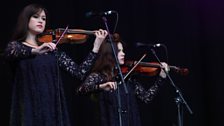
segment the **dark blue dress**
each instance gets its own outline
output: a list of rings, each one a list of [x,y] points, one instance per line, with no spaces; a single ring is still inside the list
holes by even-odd
[[[5,51],[6,59],[13,61],[14,65],[15,79],[13,84],[11,113],[10,114],[10,125],[13,126],[70,126],[70,123],[66,105],[66,100],[64,94],[62,82],[60,74],[59,69],[62,69],[72,74],[71,75],[80,79],[83,79],[90,70],[96,58],[96,54],[90,51],[90,53],[81,65],[78,65],[70,58],[64,53],[57,51],[52,52],[41,55],[32,55],[31,50],[32,48],[22,44],[22,43],[13,41],[9,43]]]
[[[135,80],[137,79],[130,78],[126,81],[126,85],[128,90],[128,94],[125,93],[124,87],[123,84],[119,85],[119,91],[120,95],[118,95],[118,90],[114,91],[113,92],[100,90],[98,85],[107,82],[107,76],[101,73],[91,73],[80,87],[78,90],[79,95],[80,94],[88,94],[92,93],[97,94],[99,107],[99,115],[100,121],[98,122],[100,126],[120,126],[120,123],[122,123],[122,126],[141,126],[141,123],[139,111],[136,98],[138,98],[142,101],[146,103],[149,103],[154,97],[157,93],[160,85],[164,83],[163,79],[160,77],[157,78],[153,86],[146,90],[140,83]],[[121,106],[121,107],[122,108],[118,109],[118,96],[120,96]],[[118,111],[120,110],[121,113],[120,119]]]

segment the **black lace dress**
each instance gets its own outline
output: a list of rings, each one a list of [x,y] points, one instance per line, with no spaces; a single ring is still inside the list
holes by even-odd
[[[126,83],[128,91],[128,96],[126,93],[125,95],[124,87],[123,85],[119,85],[120,98],[121,104],[121,120],[123,121],[120,121],[118,111],[118,90],[112,92],[108,91],[103,91],[99,89],[99,84],[101,84],[107,82],[106,75],[99,73],[91,73],[86,79],[85,81],[80,87],[78,91],[79,94],[87,94],[92,93],[97,94],[99,102],[100,119],[99,124],[100,122],[100,126],[120,126],[120,123],[122,123],[122,126],[141,126],[139,111],[138,109],[136,96],[141,100],[146,103],[149,103],[154,97],[157,93],[160,85],[164,83],[163,79],[160,77],[157,78],[153,86],[152,86],[147,90],[138,82],[135,79],[129,78]]]
[[[13,61],[15,67],[14,71],[15,79],[13,84],[11,113],[10,114],[10,125],[13,126],[70,126],[70,123],[66,105],[66,100],[64,94],[62,82],[59,70],[61,68],[66,71],[72,74],[71,75],[80,79],[84,78],[91,68],[95,60],[97,55],[91,51],[82,64],[78,65],[70,58],[64,53],[57,51],[52,52],[41,55],[32,55],[31,50],[32,48],[22,44],[22,43],[14,41],[9,43],[5,51],[5,55],[7,59]]]

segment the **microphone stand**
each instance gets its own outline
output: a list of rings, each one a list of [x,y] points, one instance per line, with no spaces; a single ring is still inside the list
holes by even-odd
[[[163,68],[162,68],[166,74],[172,86],[175,88],[176,92],[178,95],[175,99],[176,105],[177,103],[178,115],[178,126],[183,126],[183,106],[181,105],[185,105],[190,114],[194,114],[193,113],[191,109],[185,100],[180,90],[174,83],[168,72]],[[151,51],[161,66],[162,66],[162,64],[155,51],[152,47],[151,50]]]
[[[106,17],[103,16],[102,18],[106,27],[107,31],[108,31],[109,39],[112,50],[115,60],[115,65],[117,66],[115,66],[118,70],[118,74],[120,77],[122,83],[124,87],[125,93],[127,96],[128,92],[127,87],[125,82],[124,79],[123,75],[121,71],[120,65],[116,54],[115,49],[111,35],[109,29],[107,22],[107,21]],[[118,85],[117,87],[117,94],[118,106],[119,122],[119,126],[122,126],[122,115],[121,115],[123,111],[122,112],[121,103],[120,90]]]

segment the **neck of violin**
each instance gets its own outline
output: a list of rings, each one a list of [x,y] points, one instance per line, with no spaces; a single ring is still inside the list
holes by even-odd
[[[78,29],[67,29],[67,32],[65,33],[72,34],[84,34],[91,35],[95,33],[95,31],[88,30]],[[58,29],[55,30],[61,32],[62,32],[66,29],[62,28],[58,28]]]
[[[71,33],[76,34],[86,34],[91,35],[95,33],[95,31],[86,30],[76,29],[70,29],[66,32],[69,33],[73,34]]]
[[[139,65],[146,66],[147,67],[151,67],[160,68],[162,67],[158,64],[154,63],[140,62]]]
[[[139,65],[146,66],[146,67],[150,67],[161,68],[161,65],[157,63],[150,63],[144,62],[140,62]],[[170,66],[169,65],[170,69],[176,70],[179,70],[179,68],[175,66]]]

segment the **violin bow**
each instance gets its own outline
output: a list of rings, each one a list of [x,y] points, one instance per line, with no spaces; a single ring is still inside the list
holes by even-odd
[[[140,59],[131,69],[124,77],[125,80],[126,78],[138,65],[145,57],[146,55],[145,53]]]
[[[59,39],[57,40],[56,45],[57,45],[64,36],[64,34],[67,32],[68,28],[68,24],[65,29]]]

